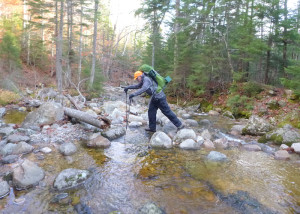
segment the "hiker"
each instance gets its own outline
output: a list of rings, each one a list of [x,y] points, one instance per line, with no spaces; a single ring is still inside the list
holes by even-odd
[[[156,132],[156,116],[158,107],[166,117],[179,129],[183,129],[185,127],[182,123],[170,108],[166,100],[166,96],[162,89],[158,93],[157,91],[158,85],[151,77],[147,76],[144,72],[149,72],[152,67],[148,65],[142,65],[139,70],[134,73],[134,80],[137,80],[139,83],[135,85],[131,85],[124,88],[125,93],[127,93],[128,89],[140,89],[135,92],[129,95],[130,101],[134,97],[142,94],[146,92],[147,94],[151,96],[148,109],[149,127],[144,130],[151,132]]]

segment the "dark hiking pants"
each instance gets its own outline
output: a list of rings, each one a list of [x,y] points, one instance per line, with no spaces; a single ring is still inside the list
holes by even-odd
[[[170,108],[166,100],[166,98],[165,96],[161,98],[152,98],[150,101],[148,112],[149,124],[149,128],[152,130],[156,130],[156,118],[157,110],[160,109],[165,116],[177,127],[179,127],[183,124],[181,122],[175,114]]]

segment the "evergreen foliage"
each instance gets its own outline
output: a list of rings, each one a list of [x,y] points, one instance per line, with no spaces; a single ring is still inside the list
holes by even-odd
[[[290,76],[289,77],[280,79],[283,85],[288,88],[292,89],[297,96],[300,97],[300,63],[298,62],[297,61],[294,65],[290,66],[285,69],[286,73]]]

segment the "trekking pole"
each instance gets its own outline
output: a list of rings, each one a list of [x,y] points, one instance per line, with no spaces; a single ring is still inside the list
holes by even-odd
[[[126,130],[127,132],[128,124],[128,117],[127,104],[128,106],[127,97],[127,91],[125,92],[126,94]]]

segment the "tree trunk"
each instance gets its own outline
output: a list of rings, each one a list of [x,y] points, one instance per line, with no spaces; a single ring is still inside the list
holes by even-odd
[[[96,44],[97,38],[97,26],[98,18],[97,20],[98,8],[98,2],[99,4],[98,0],[95,0],[95,6],[94,11],[95,9],[94,16],[94,27],[93,44],[93,48],[92,65],[91,70],[90,83],[90,87],[92,87],[94,82],[95,72],[96,56],[96,46],[97,42]]]
[[[106,118],[102,117],[97,117],[101,119],[101,121],[89,114],[85,112],[69,108],[64,107],[64,113],[68,116],[77,119],[81,121],[89,124],[102,129],[110,126],[110,120]]]
[[[64,4],[64,0],[61,0],[60,17],[59,29],[58,34],[56,47],[56,72],[57,86],[60,93],[61,93],[63,88],[62,81],[62,50],[63,42],[62,38],[63,34],[63,20]]]
[[[78,82],[79,82],[81,78],[82,66],[82,40],[83,34],[82,36],[83,30],[83,3],[81,2],[80,20],[80,32],[79,47],[79,56],[78,71]]]

